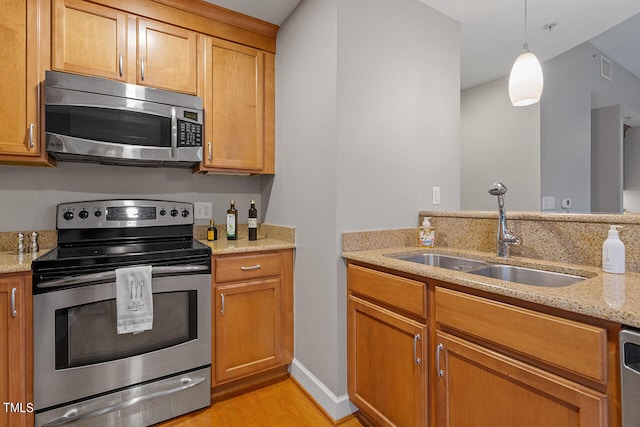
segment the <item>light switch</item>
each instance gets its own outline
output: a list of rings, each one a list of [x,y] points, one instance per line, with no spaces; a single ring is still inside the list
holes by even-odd
[[[436,186],[432,187],[432,202],[435,206],[436,205],[440,204],[440,188],[439,186]]]

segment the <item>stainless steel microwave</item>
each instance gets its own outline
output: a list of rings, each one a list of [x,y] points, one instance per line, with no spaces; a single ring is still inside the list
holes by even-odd
[[[45,82],[45,126],[47,150],[50,156],[60,161],[93,162],[108,164],[135,166],[160,166],[189,168],[202,161],[203,120],[202,101],[201,97],[98,78],[47,70]]]

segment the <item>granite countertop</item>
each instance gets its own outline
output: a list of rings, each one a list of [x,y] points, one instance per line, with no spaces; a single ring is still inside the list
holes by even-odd
[[[215,241],[199,240],[201,242],[209,246],[212,250],[212,254],[216,255],[262,251],[272,250],[291,249],[295,249],[295,244],[286,241],[265,237],[259,237],[258,240],[250,241],[244,237],[237,240],[228,240],[224,237]]]
[[[265,237],[254,241],[250,241],[246,238],[233,241],[228,241],[224,238],[213,242],[209,242],[205,240],[199,240],[203,243],[211,247],[213,255],[218,255],[227,254],[286,249],[295,249],[295,244],[272,238]],[[9,251],[0,252],[0,274],[26,272],[31,271],[31,263],[35,258],[44,254],[51,249],[46,249],[37,253],[36,257],[29,253],[19,256]]]
[[[462,286],[565,310],[615,322],[634,327],[640,327],[640,273],[630,272],[621,275],[605,273],[598,267],[575,265],[518,257],[500,258],[491,253],[440,248],[419,248],[415,246],[398,246],[379,249],[344,251],[341,256],[347,259],[423,277],[452,283]],[[387,254],[400,254],[423,253],[427,251],[458,256],[499,264],[509,264],[583,276],[588,278],[570,286],[556,288],[525,285],[422,264],[399,260],[384,255]]]

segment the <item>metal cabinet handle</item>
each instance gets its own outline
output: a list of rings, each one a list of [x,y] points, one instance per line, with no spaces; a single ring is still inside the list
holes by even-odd
[[[140,59],[141,63],[141,80],[144,81],[145,79],[145,61],[144,57]]]
[[[242,266],[241,269],[243,271],[247,271],[260,269],[261,267],[260,263],[252,266]]]
[[[119,56],[119,74],[121,78],[123,75],[123,55],[122,52]]]
[[[220,310],[221,315],[224,315],[225,307],[225,298],[224,294],[221,294],[221,312]]]
[[[212,144],[210,140],[207,144],[208,144],[208,160],[211,161],[212,159]]]
[[[417,342],[421,340],[421,338],[420,334],[415,334],[414,337],[413,348],[414,358],[416,365],[420,365],[421,363],[421,359],[417,357]]]
[[[33,123],[31,123],[29,127],[29,144],[30,148],[34,148],[35,147],[34,134],[35,124]]]
[[[17,316],[16,303],[16,295],[17,289],[15,288],[13,288],[11,292],[10,303],[11,309],[10,307],[11,311],[12,318],[14,318]]]
[[[444,370],[440,369],[440,354],[443,349],[444,351],[444,345],[441,343],[439,343],[436,349],[436,368],[439,377],[444,377]]]

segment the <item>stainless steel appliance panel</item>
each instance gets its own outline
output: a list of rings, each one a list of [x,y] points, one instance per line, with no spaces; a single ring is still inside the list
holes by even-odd
[[[211,361],[211,333],[210,326],[211,304],[211,274],[195,274],[191,275],[153,277],[153,293],[175,292],[197,290],[197,339],[145,353],[108,361],[63,369],[56,369],[56,341],[55,320],[56,310],[115,299],[115,282],[88,285],[34,295],[34,369],[37,374],[34,379],[34,407],[36,411],[139,383],[156,379],[171,374],[209,365]],[[154,311],[154,318],[163,316],[163,312]],[[117,326],[113,318],[113,330]]]
[[[622,427],[636,427],[640,426],[640,330],[628,329],[624,329],[619,333],[620,343],[621,370],[622,412]]]
[[[210,389],[210,368],[183,373],[158,381],[127,389],[40,413],[35,415],[35,427],[47,427],[71,425],[75,427],[144,427],[174,417],[176,413],[187,413],[207,406],[211,403],[209,397]]]

